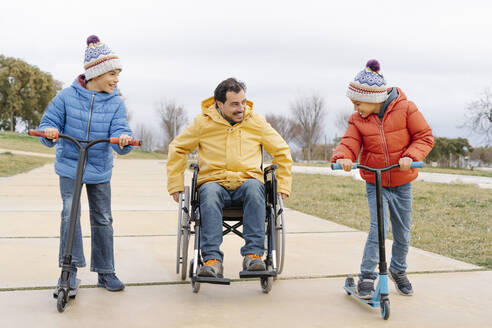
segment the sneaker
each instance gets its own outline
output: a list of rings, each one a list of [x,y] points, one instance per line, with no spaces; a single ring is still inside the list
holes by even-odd
[[[76,286],[76,282],[77,268],[75,267],[71,267],[69,277],[69,287],[71,290],[75,290]],[[61,276],[58,280],[57,287],[59,288],[61,285]]]
[[[389,278],[394,282],[395,286],[400,295],[409,296],[413,295],[413,289],[411,284],[407,277],[406,273],[405,271],[395,272],[390,269],[389,271],[390,273]]]
[[[97,287],[100,287],[105,288],[109,291],[118,291],[122,290],[126,287],[125,286],[118,278],[115,273],[98,273],[98,280]]]
[[[372,277],[365,275],[361,275],[363,276],[359,278],[357,286],[357,291],[360,298],[365,299],[370,299],[373,297],[374,293],[374,279],[372,279]]]
[[[212,278],[222,277],[223,273],[223,266],[221,262],[219,260],[215,259],[210,259],[205,262],[203,266],[199,268],[197,275],[203,277],[214,277]]]
[[[265,271],[266,269],[265,263],[262,259],[262,257],[256,254],[248,254],[244,257],[243,264],[243,270],[248,271]]]

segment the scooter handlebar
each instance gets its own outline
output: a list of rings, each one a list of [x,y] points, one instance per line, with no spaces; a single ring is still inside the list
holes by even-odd
[[[136,146],[140,146],[141,145],[141,141],[138,139],[132,139],[129,144],[130,145]],[[113,144],[118,144],[119,142],[119,138],[113,137],[114,138],[110,138],[110,143]]]
[[[28,131],[28,135],[33,136],[41,137],[46,138],[47,138],[47,137],[43,131],[40,131],[31,129],[31,130]],[[57,133],[55,138],[53,139],[58,139],[58,133]]]
[[[46,134],[43,131],[35,130],[32,129],[28,131],[28,135],[32,136],[39,137],[47,138]],[[141,145],[141,141],[138,139],[132,139],[129,144],[135,146],[139,146]],[[119,138],[111,138],[110,137],[109,142],[113,144],[118,144],[119,142]],[[59,136],[57,132],[55,139],[58,139]]]
[[[416,162],[412,162],[410,166],[410,168],[423,168],[424,164],[424,162],[422,161],[418,161]],[[331,166],[332,170],[338,170],[342,169],[340,164],[338,163],[331,163]],[[353,169],[357,169],[357,163],[354,163]]]

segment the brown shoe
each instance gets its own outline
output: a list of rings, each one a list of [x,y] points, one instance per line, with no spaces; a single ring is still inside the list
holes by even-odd
[[[203,277],[222,277],[223,273],[223,266],[221,262],[219,260],[215,259],[210,259],[205,262],[203,266],[199,268],[197,275]]]
[[[265,263],[262,259],[262,257],[256,254],[248,254],[244,257],[243,264],[243,270],[250,271],[265,271],[266,269]]]

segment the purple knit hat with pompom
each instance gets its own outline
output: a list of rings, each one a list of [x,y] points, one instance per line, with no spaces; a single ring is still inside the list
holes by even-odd
[[[111,50],[106,44],[102,43],[98,37],[94,35],[92,35],[87,38],[87,47],[85,53],[84,65],[85,73],[85,78],[87,81],[92,79],[105,73],[117,69],[122,71],[122,66],[118,56],[113,52]]]
[[[380,65],[377,60],[369,60],[366,64],[366,68],[358,73],[352,82],[350,82],[347,92],[347,96],[352,100],[370,103],[382,103],[388,98],[386,83],[384,77],[379,73]]]

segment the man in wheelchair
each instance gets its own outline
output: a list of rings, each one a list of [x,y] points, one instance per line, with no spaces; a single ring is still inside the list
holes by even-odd
[[[188,125],[181,134],[170,143],[167,164],[168,182],[167,189],[177,203],[180,192],[184,191],[184,172],[187,166],[186,154],[193,152],[197,146],[199,169],[198,180],[201,220],[200,246],[204,264],[197,273],[200,277],[222,277],[224,253],[219,249],[222,242],[222,209],[233,206],[243,206],[243,237],[246,244],[240,249],[243,257],[243,270],[254,271],[262,271],[266,270],[262,257],[265,250],[265,195],[264,178],[262,170],[262,147],[274,157],[272,163],[278,165],[277,176],[277,190],[283,199],[290,195],[292,161],[289,147],[283,139],[266,121],[264,117],[253,112],[253,103],[245,98],[246,85],[232,77],[221,82],[216,88],[213,96],[202,102],[202,113],[196,116],[192,124]]]

